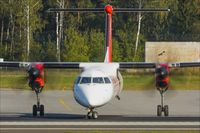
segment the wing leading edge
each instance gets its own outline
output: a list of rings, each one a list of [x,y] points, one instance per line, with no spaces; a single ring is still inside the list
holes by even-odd
[[[32,64],[43,64],[44,68],[59,68],[74,69],[79,69],[80,67],[80,62],[0,62],[0,67],[12,67],[21,68],[25,68]]]
[[[85,66],[80,64],[94,64],[92,65],[106,64],[104,63],[100,63],[84,62],[9,62],[5,61],[7,62],[0,62],[0,67],[8,67],[25,68],[32,64],[43,64],[44,68],[51,68],[70,69],[79,69]],[[119,64],[119,68],[124,69],[128,69],[141,68],[145,69],[146,68],[155,68],[160,64],[168,64],[168,66],[172,68],[181,67],[179,68],[188,67],[200,67],[200,62],[183,62],[165,63],[157,63],[139,62],[117,62],[113,63],[106,63],[107,64]]]
[[[172,68],[181,67],[179,68],[188,67],[200,67],[200,62],[176,62],[172,63],[174,62],[170,63],[156,63],[140,62],[120,62],[119,64],[119,68],[125,69],[138,68],[155,68],[160,64],[169,64],[167,65]]]

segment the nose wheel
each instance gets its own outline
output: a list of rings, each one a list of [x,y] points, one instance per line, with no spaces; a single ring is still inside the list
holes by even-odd
[[[88,118],[86,119],[97,119],[98,118],[98,114],[95,110],[94,112],[93,109],[89,109],[89,110],[86,117]]]
[[[162,112],[164,112],[164,116],[168,116],[169,114],[169,109],[168,105],[164,105],[163,102],[164,104],[164,94],[163,96],[164,91],[160,91],[161,97],[161,105],[157,105],[157,116],[162,116]]]
[[[40,116],[44,116],[44,105],[41,104],[40,106],[40,102],[39,93],[36,92],[37,100],[37,106],[35,103],[33,106],[32,113],[34,117],[36,117],[39,111]]]

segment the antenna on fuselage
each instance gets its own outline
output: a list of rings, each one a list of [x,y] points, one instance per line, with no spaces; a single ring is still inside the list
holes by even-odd
[[[104,62],[108,63],[112,62],[112,13],[114,12],[118,13],[119,12],[142,12],[146,13],[161,12],[169,12],[170,10],[171,9],[159,8],[114,8],[110,5],[109,4],[102,8],[51,8],[46,11],[51,12],[79,12],[86,13],[90,12],[95,13],[99,13],[103,12],[106,13],[105,36],[106,40],[105,41],[106,49],[106,53]]]

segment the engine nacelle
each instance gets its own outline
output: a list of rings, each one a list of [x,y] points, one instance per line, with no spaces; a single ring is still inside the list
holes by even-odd
[[[29,82],[29,86],[34,90],[38,89],[36,90],[41,91],[43,89],[44,85],[44,77],[43,79],[44,72],[44,68],[43,64],[31,64],[28,68],[27,73],[28,71],[29,77],[28,76]]]
[[[170,70],[168,65],[166,64],[161,64],[156,68],[155,72],[156,74],[156,85],[157,89],[161,91],[162,89],[162,91],[166,91],[168,88],[170,79],[169,76],[169,72]]]

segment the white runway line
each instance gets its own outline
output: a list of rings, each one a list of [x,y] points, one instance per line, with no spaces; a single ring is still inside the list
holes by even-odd
[[[22,130],[26,131],[27,129],[27,131],[34,130],[39,131],[52,130],[50,131],[54,130],[52,131],[65,130],[79,130],[77,131],[87,130],[91,131],[92,130],[99,130],[97,131],[101,130],[106,131],[119,130],[123,131],[124,130],[128,131],[137,130],[142,130],[140,131],[145,130],[143,131],[150,130],[172,130],[185,131],[183,130],[192,131],[190,130],[199,131],[200,129],[200,128],[168,128],[170,127],[164,128],[143,128],[145,127],[139,128],[109,128],[105,127],[107,128],[1,128],[1,131],[5,130],[6,131],[13,130],[15,131],[20,130],[24,131]]]
[[[191,126],[199,126],[200,128],[200,122],[93,122],[95,121],[87,122],[19,122],[15,121],[17,122],[0,122],[0,126],[32,126],[64,126],[84,126],[88,125],[93,126],[186,126],[184,125]]]

